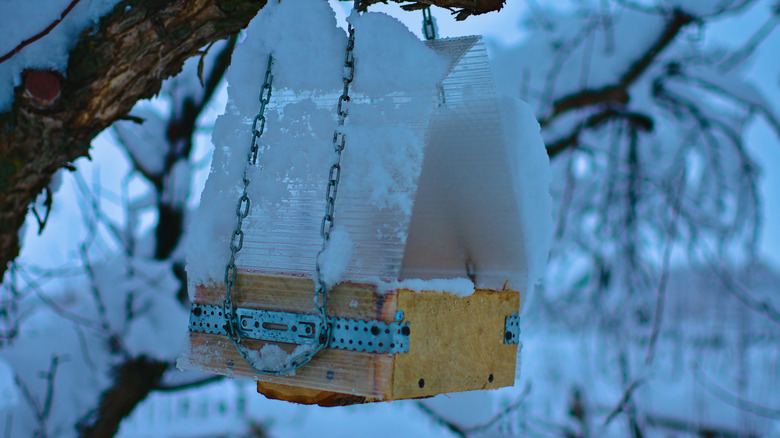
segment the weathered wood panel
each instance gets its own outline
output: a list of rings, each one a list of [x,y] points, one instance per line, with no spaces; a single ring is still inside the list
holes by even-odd
[[[506,317],[519,310],[520,294],[514,291],[477,290],[472,296],[460,297],[446,293],[428,292],[414,292],[401,289],[398,296],[398,308],[404,311],[404,320],[410,322],[410,350],[408,354],[396,355],[393,374],[394,380],[392,395],[394,399],[423,397],[442,393],[481,389],[492,389],[514,385],[517,345],[503,343]]]

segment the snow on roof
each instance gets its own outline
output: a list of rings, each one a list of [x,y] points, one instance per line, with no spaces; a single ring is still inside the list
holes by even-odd
[[[347,137],[336,204],[336,227],[325,258],[326,281],[393,282],[402,279],[466,278],[466,263],[476,265],[477,286],[500,289],[506,280],[516,290],[524,290],[541,275],[539,267],[546,261],[551,224],[549,165],[533,113],[518,102],[497,97],[484,45],[478,36],[421,42],[398,21],[382,13],[367,13],[350,17],[356,31],[355,76],[346,125],[342,128]],[[334,158],[332,140],[336,123],[334,107],[341,90],[298,88],[290,72],[295,64],[304,64],[311,80],[326,85],[342,75],[342,66],[320,61],[324,51],[342,61],[345,39],[337,30],[332,10],[323,2],[300,0],[267,5],[251,23],[228,72],[229,98],[226,114],[219,118],[214,132],[215,154],[212,169],[193,228],[188,257],[188,275],[193,284],[221,282],[229,253],[227,241],[235,226],[235,205],[239,196],[241,175],[251,137],[250,125],[259,107],[256,98],[268,53],[274,52],[274,85],[284,84],[286,88],[274,88],[258,166],[249,170],[252,212],[244,223],[244,245],[236,260],[239,269],[256,273],[313,277],[316,255],[322,246],[320,230],[328,171]],[[297,23],[307,23],[307,34],[289,41],[272,31],[275,22],[294,16]],[[304,37],[318,43],[312,47],[298,40]],[[296,56],[279,55],[293,49]]]

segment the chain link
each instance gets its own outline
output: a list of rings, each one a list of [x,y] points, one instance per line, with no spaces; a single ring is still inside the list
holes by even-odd
[[[422,9],[423,19],[423,33],[426,40],[432,40],[436,39],[436,27],[432,15],[430,6]]]

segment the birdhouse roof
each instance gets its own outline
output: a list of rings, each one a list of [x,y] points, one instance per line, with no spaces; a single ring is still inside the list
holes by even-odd
[[[499,288],[507,280],[517,290],[525,290],[529,275],[529,240],[527,194],[549,184],[549,175],[535,182],[521,175],[531,163],[548,166],[533,114],[497,96],[484,43],[476,36],[420,42],[377,14],[363,14],[356,24],[356,78],[346,125],[341,129],[347,137],[335,214],[336,225],[328,246],[326,267],[335,266],[332,281],[389,282],[404,279],[467,278],[467,264],[476,268],[477,286]],[[313,277],[316,256],[322,247],[320,228],[330,165],[337,93],[275,89],[261,148],[260,166],[248,170],[253,211],[244,223],[244,244],[236,263],[242,271],[272,275]],[[250,142],[251,120],[256,114],[244,96],[258,92],[256,64],[268,56],[268,47],[253,41],[251,32],[233,60],[252,51],[254,67],[236,83],[228,72],[230,101],[215,130],[215,164],[210,177],[204,207],[222,211],[224,219],[212,214],[201,220],[188,268],[196,282],[221,281],[223,269],[211,252],[224,254],[235,220],[233,210],[241,175],[241,145]],[[296,40],[296,58],[275,60],[274,69],[283,72],[308,58],[307,45]],[[386,93],[387,82],[413,77],[413,86]],[[540,209],[549,218],[549,199]],[[279,37],[268,29],[268,42]],[[393,33],[392,53],[385,50]],[[330,72],[311,69],[321,76]],[[339,45],[337,36],[330,45]],[[327,44],[313,36],[319,45]]]

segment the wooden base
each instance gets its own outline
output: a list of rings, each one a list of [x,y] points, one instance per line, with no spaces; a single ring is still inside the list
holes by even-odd
[[[369,353],[327,348],[291,376],[274,376],[258,375],[249,368],[226,336],[189,331],[184,349],[177,363],[179,369],[193,369],[236,377],[249,377],[258,380],[258,392],[268,397],[297,403],[330,406],[425,397],[441,393],[481,389],[492,389],[513,385],[517,350],[517,344],[503,344],[505,318],[520,309],[520,293],[513,291],[478,290],[472,295],[463,297],[437,292],[415,292],[403,289],[380,295],[373,285],[347,284],[336,285],[329,295],[327,314],[335,317],[393,322],[397,311],[401,309],[411,328],[409,352],[395,355]],[[314,286],[312,280],[289,277],[273,277],[250,274],[240,274],[232,297],[236,306],[250,308],[314,314],[313,297]],[[197,286],[194,291],[194,302],[200,304],[221,304],[225,288]],[[293,351],[294,345],[245,339],[246,345],[258,350],[268,343],[276,345],[288,352]]]

